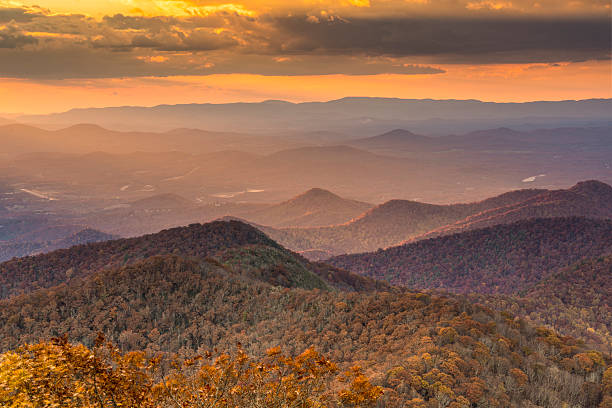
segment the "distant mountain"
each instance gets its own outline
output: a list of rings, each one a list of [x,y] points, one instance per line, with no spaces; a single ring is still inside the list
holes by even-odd
[[[421,239],[500,224],[506,224],[524,219],[540,217],[556,217],[579,216],[594,218],[612,218],[612,186],[598,181],[593,180],[580,182],[568,190],[562,190],[544,191],[523,201],[479,212],[455,223],[436,229],[414,239]]]
[[[567,217],[576,216],[594,218],[612,218],[612,187],[599,181],[582,182],[567,190],[556,190],[528,189],[512,191],[478,202],[465,204],[437,205],[404,200],[392,200],[375,207],[350,222],[343,225],[317,228],[297,228],[265,229],[266,233],[287,247],[318,259],[320,253],[331,253],[337,255],[348,253],[366,252],[414,241],[500,224],[507,224],[526,219],[548,217]]]
[[[298,129],[302,131],[318,131],[323,130],[365,136],[398,128],[413,129],[417,132],[429,134],[446,134],[502,126],[508,126],[529,124],[543,128],[567,126],[581,126],[587,123],[609,122],[612,100],[598,99],[575,101],[512,103],[496,103],[473,100],[445,100],[350,97],[326,102],[291,103],[282,101],[250,103],[163,105],[152,107],[119,107],[84,109],[75,109],[67,112],[48,115],[31,115],[18,118],[23,123],[62,124],[92,123],[111,128],[149,130],[183,128],[202,128],[219,131],[258,132],[284,132],[288,129]]]
[[[402,144],[392,143],[383,149],[333,144],[321,146],[302,146],[305,142],[278,136],[230,134],[181,129],[167,133],[113,132],[90,126],[78,126],[70,129],[45,133],[29,142],[24,149],[31,151],[41,149],[56,150],[60,153],[27,153],[8,160],[0,160],[0,174],[12,184],[21,183],[26,187],[41,184],[47,189],[58,193],[58,202],[78,196],[90,198],[88,205],[103,208],[157,194],[174,193],[199,203],[220,201],[274,203],[296,195],[314,186],[329,190],[341,196],[374,203],[397,199],[437,203],[470,202],[526,186],[560,188],[584,179],[596,179],[612,183],[607,159],[612,151],[612,144],[604,129],[562,130],[543,137],[549,141],[542,145],[528,141],[541,139],[529,133],[507,146],[493,147],[479,141],[461,142],[461,136],[422,139],[402,131],[391,132],[382,139],[391,142],[397,139],[444,141],[454,141],[435,150],[415,150],[413,141]],[[20,143],[25,139],[18,134],[7,138]],[[567,137],[567,143],[554,140]],[[64,140],[65,146],[54,142]]]
[[[374,152],[394,156],[410,155],[416,153],[449,152],[455,150],[473,152],[523,153],[535,151],[542,152],[572,152],[597,151],[602,149],[608,151],[612,150],[612,126],[597,127],[540,129],[525,131],[520,131],[505,127],[473,131],[465,134],[436,137],[428,137],[415,134],[407,130],[397,129],[387,133],[367,138],[348,141],[347,144]]]
[[[401,149],[417,151],[430,150],[434,150],[440,146],[436,138],[419,135],[404,129],[396,129],[389,132],[376,136],[354,140],[348,143],[354,146],[367,149],[386,150],[401,148]]]
[[[572,217],[568,218],[544,218],[525,220],[506,225],[500,225],[416,242],[369,253],[338,256],[326,261],[331,264],[364,275],[415,288],[441,289],[465,293],[472,292],[494,294],[518,294],[546,278],[551,272],[576,262],[582,258],[612,254],[612,220],[598,220]]]
[[[64,248],[68,248],[77,245],[105,241],[118,238],[117,236],[104,233],[93,229],[87,228],[79,230],[82,226],[73,225],[75,226],[61,226],[58,228],[46,228],[33,233],[24,235],[17,239],[10,241],[0,241],[0,262],[8,261],[13,258],[18,258],[42,253]],[[79,232],[69,233],[74,230]]]
[[[515,191],[482,201],[468,204],[437,205],[405,200],[392,200],[377,206],[351,221],[343,225],[315,228],[299,228],[263,229],[266,233],[282,244],[297,251],[307,251],[306,254],[318,254],[314,251],[336,254],[370,251],[395,245],[440,227],[452,224],[472,214],[491,209],[497,208],[514,203],[519,203],[531,197],[539,195],[543,190],[530,189]]]
[[[577,151],[595,151],[602,148],[606,150],[612,149],[612,126],[596,127],[540,129],[528,131],[519,131],[507,128],[500,128],[485,130],[481,130],[458,136],[447,136],[440,139],[441,144],[449,148],[469,150],[520,151],[527,151],[531,150],[542,151],[568,152]]]
[[[269,153],[288,148],[305,145],[300,139],[291,140],[263,135],[253,135],[224,132],[214,132],[195,129],[177,129],[166,132],[145,132],[135,131],[123,132],[110,130],[94,124],[78,124],[52,131],[23,124],[0,124],[0,139],[3,145],[3,154],[14,156],[20,154],[36,152],[85,153],[100,151],[111,153],[152,152],[162,152],[179,151],[197,154],[228,150],[244,149],[252,152]]]
[[[323,226],[339,224],[347,222],[372,208],[371,204],[343,198],[326,190],[318,188],[313,188],[304,193],[284,202],[252,212],[239,214],[240,216],[259,224],[277,227],[285,227],[289,226],[306,227]]]
[[[38,289],[58,285],[71,279],[87,276],[101,269],[134,263],[152,256],[173,254],[199,260],[213,259],[230,269],[236,267],[242,274],[281,286],[291,287],[324,288],[336,286],[346,288],[375,288],[380,286],[369,279],[324,266],[318,266],[283,248],[254,227],[237,221],[223,222],[218,221],[202,225],[198,224],[162,231],[158,233],[135,238],[114,240],[77,246],[40,255],[13,260],[0,264],[0,297],[8,297]]]

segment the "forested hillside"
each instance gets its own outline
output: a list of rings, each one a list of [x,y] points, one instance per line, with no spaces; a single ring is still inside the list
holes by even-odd
[[[5,351],[25,342],[34,342],[63,334],[92,348],[98,331],[125,350],[144,350],[149,354],[160,352],[179,352],[186,356],[205,353],[210,349],[232,350],[238,341],[249,356],[262,357],[270,347],[280,345],[291,356],[313,347],[344,368],[359,364],[375,386],[382,386],[384,393],[379,402],[381,407],[494,406],[597,406],[604,396],[603,374],[609,361],[599,352],[588,351],[580,342],[543,328],[534,328],[522,320],[454,298],[407,291],[360,293],[282,288],[226,269],[214,261],[198,262],[171,255],[147,259],[121,268],[113,268],[55,287],[0,301],[0,345]]]
[[[39,288],[51,287],[76,278],[86,276],[100,269],[131,264],[152,256],[174,254],[201,260],[215,258],[230,268],[237,265],[243,273],[269,276],[274,283],[286,286],[303,286],[305,278],[312,287],[324,288],[328,285],[354,290],[369,290],[386,285],[363,277],[335,269],[326,265],[316,265],[283,248],[254,227],[237,221],[222,222],[218,221],[206,224],[193,224],[187,227],[176,228],[141,237],[86,244],[35,256],[11,260],[0,264],[0,298],[7,297],[30,292]]]
[[[612,221],[571,217],[567,218],[545,218],[520,221],[512,224],[495,226],[416,242],[375,252],[334,257],[327,261],[333,265],[367,276],[414,288],[434,288],[466,293],[473,292],[495,294],[517,294],[538,283],[556,269],[567,266],[585,257],[592,257],[612,253]]]
[[[487,296],[476,294],[469,294],[469,300],[479,302],[499,310],[506,310],[513,314],[525,317],[528,321],[538,325],[548,325],[565,334],[581,339],[608,353],[612,353],[612,255],[584,259],[569,267],[557,270],[532,287],[512,296]]]

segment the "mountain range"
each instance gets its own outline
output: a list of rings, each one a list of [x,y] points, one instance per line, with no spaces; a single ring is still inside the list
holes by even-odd
[[[318,131],[322,130],[366,136],[395,128],[408,128],[428,134],[446,134],[460,130],[466,132],[495,126],[510,125],[545,127],[580,126],[610,122],[610,109],[612,101],[608,99],[597,99],[573,101],[514,103],[497,103],[472,100],[447,100],[350,97],[326,102],[293,103],[284,101],[269,101],[254,103],[163,105],[152,107],[114,107],[108,108],[74,109],[67,112],[44,115],[30,115],[16,118],[23,123],[66,125],[84,123],[91,123],[115,129],[162,129],[169,130],[182,127],[244,132],[283,132],[289,129],[299,129],[305,131]]]
[[[408,131],[398,130],[361,141],[332,133],[322,136],[311,132],[289,135],[264,135],[225,133],[184,129],[160,133],[110,131],[93,125],[77,125],[70,128],[50,131],[19,125],[0,126],[0,135],[4,148],[0,155],[0,182],[31,191],[52,192],[55,205],[71,209],[86,202],[87,208],[105,208],[159,194],[176,194],[198,203],[230,202],[278,203],[314,187],[318,187],[364,202],[378,204],[394,198],[436,203],[470,202],[525,187],[562,188],[579,180],[595,179],[611,183],[609,156],[612,148],[610,127],[561,128],[526,132],[502,128],[483,130],[463,135],[435,137],[420,136]]]
[[[63,334],[90,347],[100,332],[124,350],[144,350],[149,353],[179,352],[188,357],[215,348],[230,350],[237,341],[250,355],[263,355],[265,350],[280,344],[289,354],[312,347],[337,361],[343,369],[361,363],[374,384],[383,387],[385,406],[400,407],[427,401],[479,406],[490,401],[502,401],[509,406],[567,404],[586,407],[597,406],[607,392],[603,378],[609,358],[603,353],[587,349],[581,342],[544,327],[534,327],[523,319],[470,302],[460,296],[418,292],[393,287],[322,264],[313,264],[283,248],[252,227],[236,221],[187,226],[137,238],[89,244],[0,264],[4,300],[0,300],[0,349],[7,350],[25,342],[31,343]]]
[[[14,259],[0,264],[0,298],[8,297],[30,292],[36,289],[55,286],[71,279],[88,276],[101,269],[130,264],[153,256],[174,254],[189,258],[214,259],[230,268],[235,257],[242,262],[238,265],[241,271],[258,276],[270,275],[275,279],[283,279],[281,286],[293,287],[306,285],[301,281],[310,280],[312,287],[326,288],[328,284],[350,286],[353,280],[355,285],[376,287],[377,283],[371,280],[339,271],[335,273],[335,268],[320,268],[299,256],[284,249],[254,227],[236,221],[224,222],[219,221],[206,224],[193,224],[187,227],[179,227],[140,237],[84,244],[39,255]],[[255,263],[264,262],[260,265],[247,268],[246,258]],[[272,253],[270,265],[265,262],[267,251]],[[295,267],[285,269],[290,262]],[[277,259],[282,259],[282,263],[276,264]],[[324,274],[326,279],[321,278],[318,274]],[[242,248],[248,252],[241,253]]]
[[[528,286],[538,283],[552,271],[568,266],[580,259],[612,254],[612,219],[598,220],[575,217],[563,218],[535,218],[429,239],[368,253],[337,256],[326,261],[331,264],[364,275],[415,288],[434,288],[466,293],[472,292],[512,294],[518,294]]]
[[[388,154],[393,156],[427,152],[444,152],[453,150],[487,152],[527,152],[531,151],[548,152],[562,152],[610,150],[612,130],[608,125],[604,127],[539,129],[523,131],[507,128],[499,128],[479,130],[459,135],[451,135],[436,137],[430,137],[419,135],[405,129],[396,129],[380,135],[348,141],[349,145],[383,154]]]
[[[265,228],[266,233],[287,247],[300,251],[321,251],[316,255],[365,252],[400,244],[404,241],[416,240],[445,235],[463,231],[538,217],[582,216],[596,218],[612,218],[612,186],[596,181],[585,181],[577,184],[569,189],[552,191],[536,189],[517,190],[478,202],[466,204],[436,205],[404,200],[392,200],[375,207],[353,220],[341,225],[316,228]]]
[[[289,138],[235,133],[206,131],[197,129],[178,128],[163,132],[154,132],[132,131],[124,132],[109,130],[98,125],[78,123],[68,127],[55,130],[47,130],[23,124],[0,124],[0,139],[3,142],[3,156],[15,156],[20,154],[36,152],[75,153],[85,154],[99,151],[109,153],[154,152],[166,152],[179,151],[200,154],[223,150],[235,150],[239,148],[258,153],[270,153],[280,149],[301,146],[300,142]]]
[[[600,219],[612,219],[612,187],[599,181],[586,181],[564,190],[526,189],[513,191],[481,201],[464,204],[439,205],[407,200],[391,200],[377,206],[356,200],[343,198],[327,190],[315,188],[278,204],[221,202],[210,204],[200,203],[173,193],[154,195],[132,201],[124,201],[97,210],[89,208],[79,214],[57,211],[57,201],[46,201],[49,209],[47,214],[10,210],[0,217],[0,240],[5,260],[12,256],[21,256],[36,252],[36,248],[61,248],[54,244],[88,227],[111,235],[127,237],[153,233],[165,229],[197,222],[206,222],[225,217],[241,220],[252,224],[283,245],[312,259],[322,260],[335,255],[372,251],[414,241],[534,218],[579,216]]]

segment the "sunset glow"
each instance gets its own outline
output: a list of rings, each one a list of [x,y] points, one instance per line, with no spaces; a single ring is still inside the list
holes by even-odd
[[[322,100],[351,96],[388,96],[408,98],[470,98],[495,101],[510,101],[608,98],[612,96],[610,53],[610,3],[597,0],[573,1],[428,1],[383,0],[301,1],[294,2],[274,1],[109,0],[81,2],[52,0],[33,2],[0,0],[0,112],[17,113],[52,112],[76,107],[167,103],[255,101],[273,98],[294,101]]]

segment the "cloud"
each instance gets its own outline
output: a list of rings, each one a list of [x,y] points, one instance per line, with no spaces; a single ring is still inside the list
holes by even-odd
[[[0,49],[14,49],[33,44],[37,44],[38,40],[34,37],[29,35],[25,35],[20,32],[16,27],[12,26],[8,26],[0,29]]]
[[[469,2],[455,0],[401,1],[415,7],[429,7],[432,2],[458,5],[472,14],[453,18],[377,15],[341,14],[314,8],[306,13],[273,13],[251,10],[248,3],[244,6],[231,5],[205,6],[196,2],[168,2],[174,7],[180,4],[192,11],[183,15],[141,16],[118,14],[97,19],[80,14],[56,14],[38,7],[0,7],[0,76],[23,78],[87,78],[144,76],[198,75],[240,73],[267,75],[321,75],[330,74],[369,75],[386,73],[401,74],[436,74],[444,71],[434,67],[438,64],[547,63],[610,59],[611,23],[607,16],[557,18],[500,14],[498,9],[525,4],[522,0],[512,1],[473,0]],[[351,7],[357,10],[398,7],[396,0],[374,2],[338,2],[342,8]],[[312,6],[312,2],[297,2],[301,7]],[[477,11],[471,12],[467,8],[470,3]]]
[[[7,23],[12,21],[19,22],[28,22],[45,12],[43,9],[36,7],[15,7],[11,5],[3,7],[0,1],[0,23]]]
[[[336,20],[328,20],[317,23],[302,17],[276,18],[275,24],[282,34],[278,37],[285,40],[276,43],[278,53],[314,53],[326,55],[351,54],[382,55],[404,57],[428,57],[437,62],[452,63],[515,63],[538,62],[579,61],[587,59],[604,59],[610,57],[611,39],[611,23],[608,18],[554,19],[518,18],[479,18],[467,19],[395,18]]]
[[[189,53],[175,55],[171,58],[163,55],[152,55],[112,51],[108,49],[100,49],[92,50],[86,47],[74,47],[69,49],[57,50],[0,50],[0,77],[44,79],[51,80],[73,78],[105,78],[138,77],[191,76],[236,73],[275,76],[328,75],[336,74],[353,75],[397,74],[412,75],[420,74],[425,75],[444,73],[441,69],[424,65],[410,64],[408,60],[381,58],[305,56],[278,57],[271,55],[240,55],[224,52],[213,53],[196,58]]]

